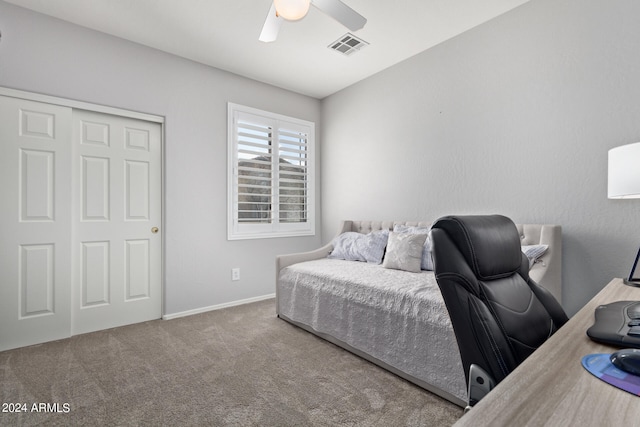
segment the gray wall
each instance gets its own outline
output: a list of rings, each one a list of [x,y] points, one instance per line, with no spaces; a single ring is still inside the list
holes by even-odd
[[[242,104],[319,123],[321,106],[318,100],[289,92],[109,36],[28,11],[0,1],[0,86],[24,90],[159,115],[166,117],[165,172],[166,231],[164,235],[166,252],[165,313],[169,314],[271,294],[275,292],[275,255],[309,250],[319,246],[320,236],[244,241],[226,241],[227,161],[227,101]],[[232,267],[241,267],[241,281],[231,282]],[[317,223],[320,221],[318,184]]]
[[[323,100],[322,173],[323,241],[332,237],[341,219],[431,220],[447,214],[503,213],[517,222],[554,223],[563,225],[563,298],[565,308],[571,315],[611,279],[627,275],[640,242],[640,200],[607,200],[607,149],[640,140],[640,2],[633,0],[533,0],[525,5]]]

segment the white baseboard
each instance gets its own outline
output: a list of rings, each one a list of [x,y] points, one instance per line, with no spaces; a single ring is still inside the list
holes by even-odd
[[[245,299],[206,307],[175,313],[163,315],[162,318],[164,320],[169,320],[192,315],[220,309],[251,303],[273,298],[275,298],[275,293],[262,296]]]

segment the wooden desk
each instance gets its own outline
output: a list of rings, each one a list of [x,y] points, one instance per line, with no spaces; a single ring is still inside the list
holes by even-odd
[[[621,279],[614,279],[546,342],[456,423],[455,427],[470,426],[595,426],[640,426],[640,398],[610,385],[595,377],[582,367],[581,360],[584,355],[595,353],[612,353],[618,348],[594,342],[587,337],[586,330],[593,324],[595,308],[599,305],[621,300],[640,300],[640,289],[624,285]]]

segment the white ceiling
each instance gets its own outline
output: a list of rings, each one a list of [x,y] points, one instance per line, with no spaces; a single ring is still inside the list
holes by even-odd
[[[10,3],[36,11],[234,73],[317,98],[323,98],[348,86],[527,2],[529,0],[344,0],[345,3],[368,19],[366,26],[353,34],[371,44],[358,52],[345,56],[326,47],[349,31],[313,6],[304,20],[283,23],[277,41],[268,44],[257,41],[272,0],[4,0]]]

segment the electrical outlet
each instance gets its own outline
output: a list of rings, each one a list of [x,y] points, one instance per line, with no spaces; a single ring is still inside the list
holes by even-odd
[[[240,280],[240,269],[238,268],[233,268],[232,271],[232,279],[233,281],[237,281]]]

